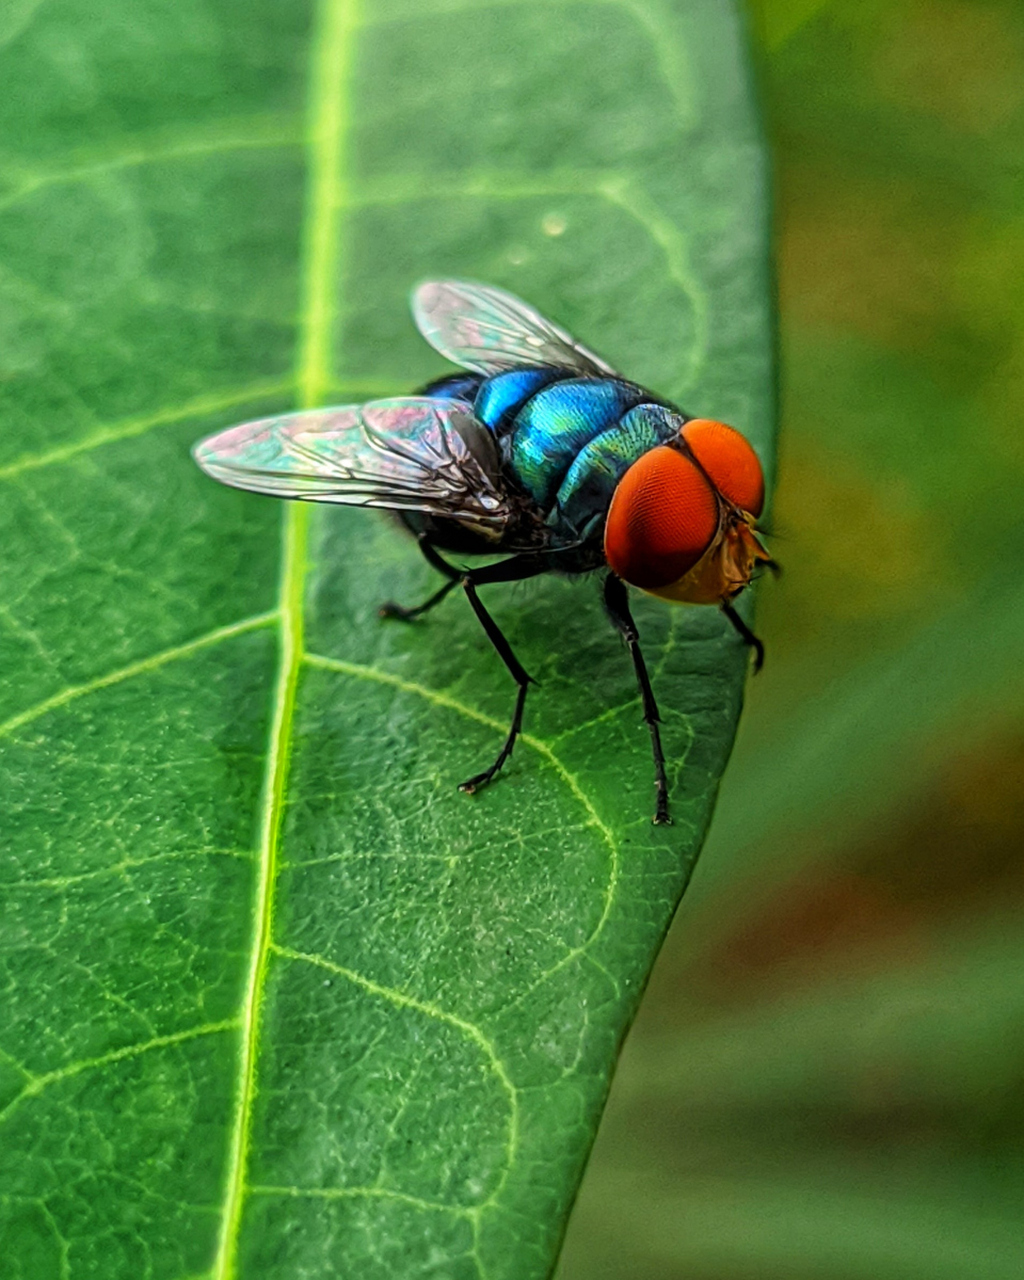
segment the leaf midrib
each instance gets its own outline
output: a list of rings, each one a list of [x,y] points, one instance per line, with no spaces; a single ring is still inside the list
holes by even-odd
[[[279,666],[275,684],[271,730],[261,806],[259,858],[250,962],[241,1018],[237,1096],[230,1143],[223,1213],[213,1274],[215,1280],[231,1280],[236,1275],[239,1235],[244,1205],[257,1077],[262,1002],[272,937],[277,862],[290,761],[297,685],[303,658],[303,607],[307,560],[308,508],[300,503],[284,504],[278,606],[280,615]],[[309,168],[296,381],[300,408],[313,408],[321,402],[330,387],[330,351],[337,315],[336,295],[340,257],[340,214],[345,204],[348,91],[358,0],[321,0],[311,47],[311,69],[306,141]]]

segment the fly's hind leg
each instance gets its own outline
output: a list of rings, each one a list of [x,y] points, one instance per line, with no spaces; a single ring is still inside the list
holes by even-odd
[[[479,598],[476,587],[490,583],[524,580],[547,571],[549,567],[541,558],[533,556],[516,556],[509,560],[468,572],[461,578],[462,584],[470,603],[488,638],[518,685],[512,720],[505,742],[491,766],[460,784],[461,791],[471,794],[488,784],[503,766],[511,754],[521,729],[527,692],[530,684],[535,683],[522,666],[504,635]]]
[[[650,732],[655,770],[656,798],[656,812],[652,822],[658,826],[672,823],[668,808],[668,786],[665,761],[659,730],[660,718],[646,666],[640,647],[638,631],[629,609],[627,587],[615,574],[609,573],[604,584],[604,602],[610,620],[626,642],[632,658],[642,701],[642,714]]]
[[[729,602],[723,601],[721,607],[724,614],[746,644],[754,650],[755,655],[754,668],[755,672],[760,671],[763,665],[765,652],[763,643],[750,629]]]
[[[458,584],[462,578],[461,572],[450,565],[438,554],[425,535],[421,534],[417,536],[417,543],[424,557],[433,568],[446,577],[447,581],[425,601],[417,607],[406,608],[390,600],[381,605],[378,612],[380,617],[405,621],[412,621],[427,613],[444,599]]]

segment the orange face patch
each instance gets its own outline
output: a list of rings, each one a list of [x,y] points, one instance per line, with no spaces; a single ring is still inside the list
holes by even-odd
[[[760,515],[764,502],[764,480],[761,465],[752,447],[742,434],[725,424],[710,420],[694,419],[686,424],[681,434],[694,455],[723,496],[743,510],[756,517]]]
[[[624,581],[642,589],[660,588],[678,580],[698,562],[718,532],[719,503],[703,475],[693,462],[676,449],[661,445],[648,451],[628,469],[613,493],[605,529],[605,554],[610,567]]]

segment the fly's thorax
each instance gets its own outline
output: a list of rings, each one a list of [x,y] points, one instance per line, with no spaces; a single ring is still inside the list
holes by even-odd
[[[462,400],[472,404],[484,379],[479,374],[460,372],[455,374],[448,374],[434,380],[419,389],[415,394],[432,398]]]
[[[553,508],[559,489],[580,452],[601,434],[616,425],[631,408],[643,401],[654,399],[639,387],[620,379],[587,377],[561,380],[543,388],[529,398],[516,415],[508,435],[501,441],[507,464],[512,475],[546,514]]]

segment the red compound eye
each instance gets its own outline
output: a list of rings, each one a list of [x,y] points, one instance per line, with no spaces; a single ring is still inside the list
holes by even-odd
[[[607,561],[615,573],[629,584],[646,589],[665,587],[683,577],[704,554],[717,532],[719,517],[718,502],[705,478],[691,460],[671,447],[659,446],[648,451],[629,468],[614,491],[607,518],[604,544]]]
[[[756,517],[760,515],[764,501],[764,479],[759,461],[749,442],[736,430],[724,424],[711,420],[695,419],[687,423],[682,431],[683,438],[722,495],[737,506]]]

